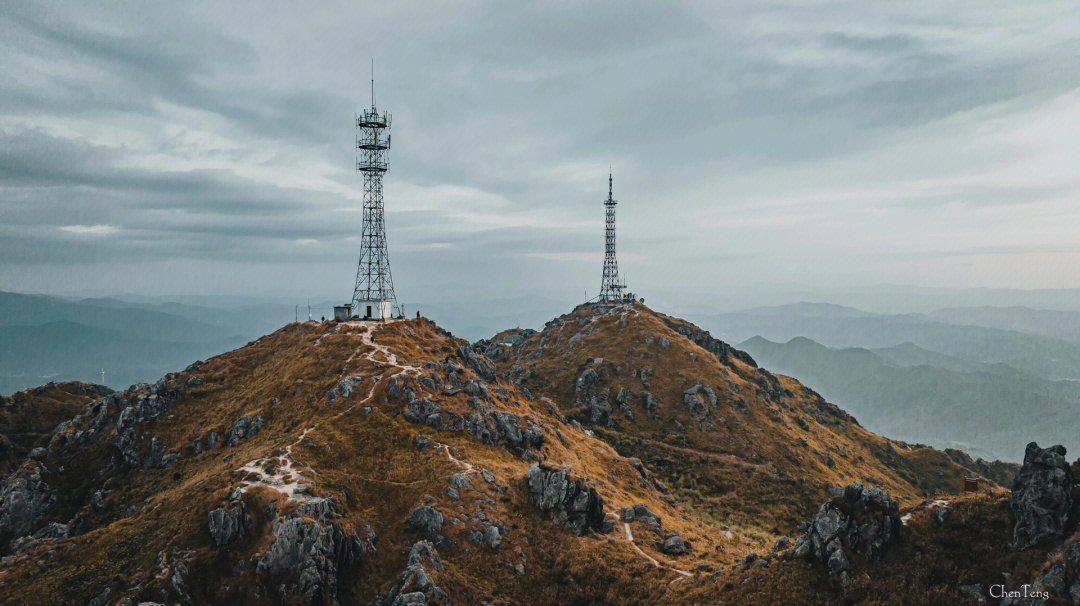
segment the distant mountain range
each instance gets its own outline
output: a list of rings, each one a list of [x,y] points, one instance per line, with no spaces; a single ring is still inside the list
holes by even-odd
[[[78,380],[101,384],[101,370],[105,370],[105,383],[118,389],[136,382],[151,380],[167,372],[178,370],[198,359],[239,346],[285,323],[291,309],[270,305],[228,310],[173,303],[156,304],[127,302],[109,298],[76,300],[57,297],[0,292],[0,393],[9,393],[51,381]]]
[[[703,323],[724,337],[742,341],[740,346],[762,364],[806,383],[850,412],[871,430],[901,439],[963,449],[982,457],[1019,460],[1031,435],[1039,435],[1073,449],[1080,448],[1076,414],[1080,406],[1080,343],[1069,336],[1080,315],[1074,312],[1051,312],[1022,308],[954,308],[926,314],[883,315],[827,304],[795,304],[714,316]]]
[[[832,348],[862,347],[883,348],[909,343],[921,348],[977,364],[1004,364],[1046,379],[1080,379],[1080,342],[1070,327],[1080,324],[1080,312],[1047,312],[1024,308],[976,308],[969,323],[961,308],[943,310],[929,314],[874,314],[836,305],[802,303],[728,313],[693,317],[695,321],[731,341],[742,342],[756,335],[780,343],[801,335]],[[1017,330],[1018,325],[1027,327],[1026,331]]]

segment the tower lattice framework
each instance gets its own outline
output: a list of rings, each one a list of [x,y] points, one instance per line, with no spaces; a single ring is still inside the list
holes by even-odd
[[[356,315],[378,319],[390,318],[398,306],[388,256],[384,217],[383,176],[388,170],[387,158],[390,147],[390,133],[391,115],[385,111],[380,114],[375,105],[374,84],[372,80],[372,103],[370,109],[363,110],[356,118],[356,129],[357,171],[362,173],[364,181],[361,248],[352,301]]]
[[[605,213],[605,254],[603,263],[602,280],[599,298],[599,302],[614,302],[622,300],[625,285],[620,283],[616,255],[616,235],[615,212],[617,202],[613,197],[613,177],[609,172],[609,197],[604,201]]]

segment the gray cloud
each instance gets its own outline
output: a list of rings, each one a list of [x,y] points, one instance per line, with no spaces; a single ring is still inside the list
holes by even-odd
[[[1078,271],[1058,271],[1060,284],[1026,283],[1022,277],[994,273],[995,263],[1036,253],[1048,244],[1060,257],[1080,246],[1080,236],[1059,227],[1080,186],[1074,173],[1080,85],[1075,9],[1051,3],[946,9],[933,3],[874,8],[846,3],[708,6],[635,2],[543,7],[462,4],[446,10],[419,3],[367,6],[344,4],[312,10],[206,5],[162,5],[139,7],[10,5],[1,11],[0,101],[0,288],[47,291],[72,285],[71,267],[110,264],[98,287],[123,289],[132,276],[157,290],[203,288],[211,292],[268,288],[292,271],[281,291],[339,292],[350,286],[359,230],[360,177],[353,172],[351,113],[368,102],[368,59],[375,58],[379,102],[395,114],[387,203],[390,248],[399,289],[439,288],[450,298],[468,298],[491,292],[595,288],[599,272],[585,251],[599,251],[606,168],[614,164],[624,266],[640,292],[718,292],[733,282],[880,281],[953,284],[956,275],[932,264],[962,251],[993,251],[971,275],[972,286],[1080,286]],[[160,282],[162,265],[190,267],[191,282]]]

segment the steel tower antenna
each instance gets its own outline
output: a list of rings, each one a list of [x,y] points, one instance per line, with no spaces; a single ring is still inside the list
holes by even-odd
[[[362,111],[356,118],[356,129],[357,171],[362,173],[364,180],[361,249],[352,300],[354,313],[366,319],[382,320],[391,318],[398,307],[388,257],[384,220],[383,175],[388,169],[387,155],[390,148],[390,130],[391,118],[389,112],[379,113],[375,105],[373,66],[372,62],[371,107]]]
[[[605,254],[603,263],[602,280],[599,297],[599,302],[615,302],[620,301],[624,298],[623,291],[626,287],[619,280],[616,256],[616,239],[615,210],[617,202],[613,197],[613,176],[609,171],[609,196],[603,203],[605,207]]]

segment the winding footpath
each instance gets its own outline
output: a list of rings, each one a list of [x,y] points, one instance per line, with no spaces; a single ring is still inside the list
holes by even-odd
[[[256,487],[266,487],[283,494],[287,500],[298,502],[311,502],[317,498],[306,494],[307,484],[304,473],[318,475],[316,471],[308,466],[298,463],[292,457],[292,450],[295,445],[300,444],[318,425],[311,425],[303,430],[297,439],[285,447],[284,454],[250,461],[235,471],[245,474],[239,487],[242,494]],[[406,374],[420,374],[420,367],[399,363],[396,356],[385,346],[374,342],[373,333],[378,323],[372,322],[352,322],[339,324],[334,330],[339,333],[344,326],[361,327],[361,343],[346,361],[346,368],[363,350],[368,350],[363,359],[375,364],[388,366]],[[372,385],[365,397],[327,420],[334,420],[371,401],[379,382],[388,374],[384,373],[371,378]],[[418,482],[402,482],[360,477],[364,480],[395,485],[411,485]],[[445,445],[440,445],[446,448],[447,456],[454,462],[464,465],[471,471],[471,465],[462,462],[453,457]],[[376,359],[376,354],[382,354],[386,361]],[[321,345],[322,336],[314,344]]]

